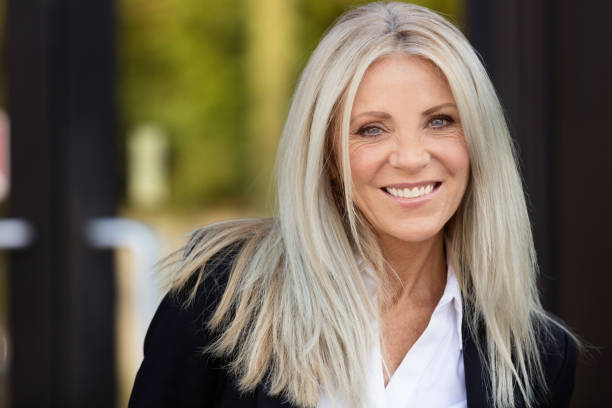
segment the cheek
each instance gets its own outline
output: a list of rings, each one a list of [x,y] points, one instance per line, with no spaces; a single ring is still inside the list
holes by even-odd
[[[360,160],[356,157],[350,156],[350,165],[352,180],[354,186],[358,186],[367,179],[366,174],[367,176],[367,164]]]
[[[368,144],[352,143],[349,147],[349,154],[350,166],[353,183],[357,186],[362,183],[366,183],[373,180],[376,176],[378,170],[384,160],[384,156],[376,145]]]
[[[449,158],[451,170],[454,174],[454,177],[456,181],[456,198],[453,207],[453,213],[456,212],[464,198],[469,180],[470,176],[470,163],[469,154],[466,147],[464,146],[453,151]]]
[[[467,183],[467,179],[469,178],[470,164],[469,152],[468,151],[465,142],[461,140],[456,140],[446,146],[442,153],[445,166],[451,174],[452,174],[460,181]]]
[[[349,157],[352,180],[354,185],[358,185],[368,179],[368,176],[370,164],[368,160],[368,155],[364,153],[364,149],[359,147],[355,148],[351,147]]]
[[[445,204],[448,210],[454,213],[462,201],[466,191],[470,176],[470,159],[466,144],[462,139],[447,139],[437,152],[440,161],[448,175],[447,184],[448,200]]]

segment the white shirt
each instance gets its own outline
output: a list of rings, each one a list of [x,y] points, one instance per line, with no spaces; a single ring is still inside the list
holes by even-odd
[[[366,377],[369,381],[367,391],[370,401],[363,404],[363,408],[427,408],[467,408],[462,347],[462,304],[461,293],[453,269],[449,266],[447,274],[447,280],[444,292],[437,305],[425,330],[407,353],[385,387],[383,373],[383,360],[379,344],[371,350]],[[321,393],[318,408],[347,407],[344,403]]]

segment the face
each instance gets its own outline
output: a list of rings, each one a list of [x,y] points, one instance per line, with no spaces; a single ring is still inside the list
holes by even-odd
[[[369,67],[358,89],[351,114],[349,146],[354,202],[377,232],[383,246],[388,243],[393,245],[422,242],[441,237],[445,225],[456,211],[465,192],[469,176],[469,157],[456,105],[444,75],[429,61],[413,56],[391,56],[377,61]]]

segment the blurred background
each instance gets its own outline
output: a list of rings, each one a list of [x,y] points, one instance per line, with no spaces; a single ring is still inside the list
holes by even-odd
[[[273,189],[270,180],[275,149],[298,75],[325,29],[348,7],[364,3],[346,0],[124,0],[106,1],[48,0],[0,0],[0,368],[0,407],[125,407],[142,354],[143,335],[161,296],[153,269],[156,261],[181,244],[193,228],[224,218],[270,215]],[[433,0],[415,2],[441,12],[463,30],[481,55],[498,90],[519,149],[541,268],[541,290],[546,307],[566,321],[586,342],[599,349],[579,361],[574,398],[574,407],[612,407],[609,391],[612,337],[609,296],[612,267],[612,198],[612,48],[611,2],[604,0]]]

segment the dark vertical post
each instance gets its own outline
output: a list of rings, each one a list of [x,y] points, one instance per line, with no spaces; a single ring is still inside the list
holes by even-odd
[[[53,327],[63,324],[52,306],[52,287],[58,280],[53,278],[51,271],[57,262],[52,242],[53,219],[49,219],[52,204],[51,129],[48,95],[49,81],[47,69],[46,18],[42,5],[10,0],[7,5],[7,20],[8,102],[12,136],[11,151],[12,162],[11,174],[12,216],[27,218],[36,228],[36,244],[27,250],[12,252],[10,259],[11,268],[10,281],[10,334],[12,339],[11,394],[13,406],[24,406],[28,405],[50,406],[52,398],[52,373],[55,362],[51,344],[55,332]]]
[[[111,1],[84,2],[77,0],[29,1],[9,0],[7,14],[8,101],[12,135],[12,190],[10,204],[11,215],[31,222],[36,232],[36,240],[31,247],[12,253],[10,258],[12,363],[11,372],[12,406],[106,407],[115,405],[114,352],[114,280],[111,254],[91,249],[84,240],[84,225],[94,217],[113,215],[115,210],[115,140],[113,11]]]
[[[481,53],[506,108],[513,132],[519,147],[522,166],[532,211],[536,245],[543,273],[540,282],[547,308],[558,314],[588,343],[599,347],[602,351],[579,360],[573,404],[578,407],[605,406],[609,404],[608,385],[612,380],[609,367],[612,363],[612,328],[608,322],[609,290],[612,285],[612,240],[609,235],[612,230],[612,191],[609,187],[612,174],[612,141],[608,124],[612,114],[612,53],[608,44],[612,34],[612,26],[608,20],[612,12],[612,2],[593,0],[578,1],[484,0],[468,0],[469,34],[476,49]]]
[[[554,116],[558,131],[557,180],[558,189],[557,200],[559,211],[558,265],[561,277],[559,295],[561,299],[559,313],[587,342],[602,349],[590,359],[584,358],[578,366],[576,378],[575,407],[598,407],[610,405],[610,392],[612,356],[612,326],[610,322],[610,289],[612,285],[612,191],[612,130],[609,125],[612,115],[612,51],[609,44],[612,37],[612,25],[609,20],[612,10],[612,2],[595,0],[575,1],[564,0],[557,2],[552,10],[555,21],[552,44],[554,69],[552,73],[555,83]]]
[[[534,228],[534,237],[541,273],[540,287],[545,305],[549,310],[558,310],[556,290],[556,259],[554,255],[555,217],[553,167],[556,147],[550,111],[551,100],[549,34],[549,11],[547,2],[526,0],[508,1],[470,0],[468,4],[469,24],[469,36],[474,46],[480,53],[494,83],[506,112],[507,119],[518,150],[522,173],[524,178],[531,218]]]

